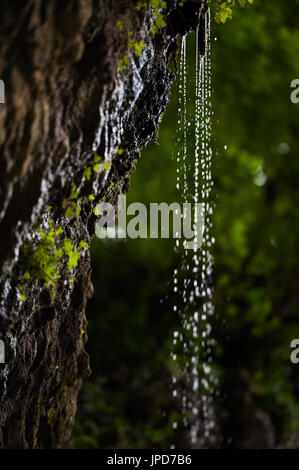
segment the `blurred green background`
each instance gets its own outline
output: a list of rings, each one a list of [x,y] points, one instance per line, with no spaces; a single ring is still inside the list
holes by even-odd
[[[269,447],[299,447],[299,367],[290,362],[290,341],[299,337],[299,192],[298,188],[299,170],[299,106],[290,102],[290,82],[299,76],[299,2],[295,0],[255,0],[253,5],[243,9],[235,8],[232,19],[224,25],[212,24],[213,139],[214,215],[214,290],[215,312],[213,330],[219,346],[215,362],[220,371],[221,382],[215,398],[218,428],[218,447],[250,448]],[[173,249],[173,240],[141,239],[107,243],[94,238],[92,248],[94,295],[88,304],[87,313],[89,324],[87,349],[90,355],[93,374],[84,384],[80,393],[77,417],[69,446],[75,448],[166,448],[173,443],[184,446],[184,434],[172,431],[172,422],[180,418],[180,409],[170,393],[171,367],[169,359],[173,330],[179,322],[171,309],[171,275],[177,261]],[[177,122],[178,88],[177,83],[173,86],[169,105],[162,123],[157,143],[152,143],[143,151],[131,184],[127,202],[172,202],[178,199],[175,187],[176,172],[174,139]],[[189,88],[195,81],[195,35],[190,34],[187,43]],[[188,104],[188,115],[194,114],[194,104],[191,100]],[[194,157],[191,152],[188,157],[191,163]]]

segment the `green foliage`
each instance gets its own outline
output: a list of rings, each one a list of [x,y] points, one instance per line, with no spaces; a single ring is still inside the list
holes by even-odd
[[[147,447],[146,443],[151,442],[151,448],[159,447],[161,442],[171,442],[171,438],[173,433],[172,426],[174,422],[179,420],[179,415],[175,412],[170,413],[162,427],[159,422],[158,413],[154,408],[152,418],[153,422],[151,426],[144,424],[138,428],[128,419],[122,413],[123,402],[115,399],[112,404],[111,396],[104,392],[103,383],[99,380],[96,382],[87,382],[81,395],[84,399],[84,404],[79,408],[80,420],[74,429],[69,445],[70,448],[79,449],[95,449],[99,448],[99,442],[109,442],[110,437],[116,435],[119,449],[128,447],[127,436],[130,436],[130,447],[137,449]]]
[[[215,22],[220,23],[225,23],[227,20],[232,18],[232,14],[233,12],[232,8],[236,5],[238,5],[242,7],[245,7],[247,2],[250,4],[252,4],[254,0],[226,0],[224,1],[218,0],[216,4]]]
[[[82,240],[80,242],[80,247],[84,248],[83,249],[83,250],[87,250],[88,248],[88,243]]]
[[[124,24],[122,20],[118,20],[117,22],[117,26],[120,31],[123,31],[124,29]]]
[[[144,48],[145,46],[145,45],[143,41],[135,42],[130,38],[128,42],[128,47],[133,50],[136,56],[139,56],[141,54],[143,46]]]
[[[138,12],[139,11],[142,9],[147,7],[148,6],[146,1],[142,0],[138,0],[137,5],[136,3],[135,8]]]
[[[153,12],[153,22],[151,26],[151,30],[154,36],[155,33],[156,35],[157,30],[166,26],[163,10],[166,10],[167,6],[167,2],[162,0],[149,0],[147,1],[139,0],[135,6],[135,8],[139,11],[144,8],[151,8]]]
[[[77,189],[76,185],[73,184],[71,190],[70,199],[77,199],[80,193],[80,190]]]
[[[94,151],[94,163],[97,163],[103,160],[103,157],[99,156],[96,151],[95,153]]]
[[[81,253],[78,249],[74,248],[73,244],[69,238],[64,238],[63,243],[64,253],[68,258],[68,268],[71,270],[78,265],[78,261],[81,255]]]
[[[128,55],[125,55],[125,56],[121,58],[118,62],[118,68],[120,72],[122,72],[127,69],[128,63]]]
[[[152,25],[151,26],[151,30],[154,36],[155,33],[156,35],[157,30],[166,26],[166,24],[163,11],[167,8],[167,3],[166,1],[156,0],[151,0],[150,2],[150,6],[153,7],[154,13],[154,21]]]
[[[135,55],[138,56],[141,54],[142,50],[145,46],[145,45],[143,41],[135,42],[132,38],[128,38],[128,48],[132,50]],[[123,56],[118,62],[118,68],[120,72],[122,72],[127,69],[128,63],[128,55]]]
[[[92,171],[91,167],[86,167],[88,166],[84,167],[84,169],[83,173],[87,180],[89,181],[91,177]]]
[[[61,273],[64,268],[64,260],[67,260],[67,266],[70,271],[77,266],[79,259],[82,253],[82,248],[85,252],[88,247],[87,242],[81,240],[78,249],[74,246],[69,238],[63,236],[63,228],[57,227],[52,219],[48,219],[47,230],[44,230],[37,224],[35,235],[35,239],[33,243],[24,247],[25,263],[27,270],[21,279],[18,287],[21,294],[21,301],[24,301],[26,297],[26,288],[31,279],[36,278],[40,279],[45,285],[53,290],[57,287],[57,282],[61,277]]]
[[[104,166],[105,171],[108,172],[110,169],[110,163],[108,162],[104,162],[103,166]]]
[[[62,204],[62,208],[63,208],[65,212],[65,216],[70,220],[80,215],[81,209],[79,199],[80,190],[78,190],[75,184],[73,184],[71,190],[71,192],[68,199],[64,200]],[[86,172],[86,167],[84,170],[85,174]]]
[[[62,206],[65,208],[65,216],[70,220],[71,220],[76,217],[78,217],[81,211],[81,208],[77,202],[71,201]]]
[[[97,154],[97,152],[94,152],[94,155],[93,162],[88,165],[85,165],[83,170],[83,174],[88,181],[91,179],[92,173],[93,172],[97,173],[100,169],[100,163],[103,159],[102,157]]]
[[[56,251],[56,246],[62,232],[63,232],[60,227],[56,228],[52,219],[49,219],[48,224],[48,231],[43,231],[39,226],[36,231],[37,237],[37,241],[35,244],[35,248],[33,248],[28,245],[24,247],[24,252],[26,259],[27,271],[25,275],[28,281],[28,275],[37,277],[42,280],[45,286],[54,288],[57,280],[61,277],[57,268],[58,263],[61,253]]]

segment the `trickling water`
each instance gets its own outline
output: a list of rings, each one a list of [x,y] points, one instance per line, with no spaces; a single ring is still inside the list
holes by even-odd
[[[179,85],[179,98],[177,140],[178,149],[176,159],[177,166],[176,187],[180,194],[181,202],[186,202],[191,195],[195,204],[202,203],[200,216],[203,223],[203,240],[201,248],[191,253],[177,239],[175,248],[178,258],[178,267],[173,271],[174,312],[179,315],[181,327],[173,333],[173,342],[172,359],[176,365],[177,372],[173,375],[172,392],[174,397],[180,397],[184,419],[183,424],[189,436],[189,442],[192,447],[212,445],[216,438],[213,400],[213,392],[218,383],[212,367],[212,350],[215,344],[212,334],[211,318],[214,311],[211,281],[213,262],[211,248],[215,240],[212,236],[212,219],[213,211],[210,198],[213,183],[211,171],[212,152],[211,143],[211,120],[212,116],[211,97],[211,63],[209,10],[204,14],[204,33],[206,42],[204,46],[205,56],[200,56],[203,48],[199,38],[199,29],[196,35],[195,121],[194,126],[194,157],[189,173],[187,159],[190,141],[187,124],[187,47],[186,35],[182,39],[178,77]],[[197,235],[197,219],[198,215],[195,210],[194,229]],[[175,422],[172,428],[177,429],[179,423]],[[191,180],[190,175],[193,175],[193,184]],[[202,35],[202,21],[200,26]],[[184,211],[183,218],[187,217]]]

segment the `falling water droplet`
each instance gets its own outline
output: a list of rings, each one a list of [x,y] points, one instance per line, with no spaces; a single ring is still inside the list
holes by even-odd
[[[180,260],[177,268],[173,272],[173,282],[175,297],[174,311],[181,321],[181,331],[176,330],[173,335],[173,348],[171,356],[174,361],[179,357],[184,363],[182,372],[184,377],[183,390],[179,389],[176,379],[172,381],[173,396],[181,398],[184,427],[188,429],[191,446],[196,447],[203,435],[213,441],[214,418],[212,393],[215,380],[212,365],[212,347],[215,343],[212,337],[213,331],[210,319],[214,312],[213,295],[211,284],[211,277],[213,270],[213,259],[210,248],[215,242],[215,238],[211,236],[213,209],[211,204],[212,174],[211,119],[212,115],[211,98],[211,77],[210,28],[209,15],[206,15],[207,49],[206,55],[202,57],[199,52],[198,31],[196,35],[196,62],[194,136],[194,159],[191,168],[187,159],[190,143],[190,123],[187,119],[187,53],[186,35],[182,39],[178,76],[179,88],[179,97],[177,139],[178,150],[176,159],[177,165],[176,187],[180,192],[181,201],[186,202],[192,190],[192,199],[196,204],[202,203],[201,215],[203,238],[201,249],[191,253],[186,249],[179,251],[182,247],[176,239],[175,250]],[[187,170],[194,176],[193,187]],[[196,222],[193,227],[196,234],[197,226]],[[184,211],[183,219],[187,217]]]

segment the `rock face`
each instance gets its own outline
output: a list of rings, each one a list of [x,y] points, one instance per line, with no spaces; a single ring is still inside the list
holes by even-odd
[[[164,19],[155,6],[158,1],[138,2],[126,0],[31,0],[22,4],[16,0],[3,0],[0,30],[0,77],[5,83],[5,103],[0,105],[0,149],[1,153],[0,188],[0,223],[1,229],[0,262],[2,268],[0,290],[0,336],[5,346],[5,364],[0,364],[0,448],[60,448],[69,438],[76,409],[77,394],[83,378],[90,373],[88,357],[84,349],[86,324],[85,309],[87,299],[92,293],[88,245],[93,234],[96,217],[93,210],[98,201],[114,202],[118,194],[126,190],[130,173],[134,170],[141,148],[155,136],[161,116],[165,109],[174,75],[168,68],[168,61],[176,46],[176,37],[197,24],[200,2],[189,0],[181,7],[173,0],[165,4]]]

